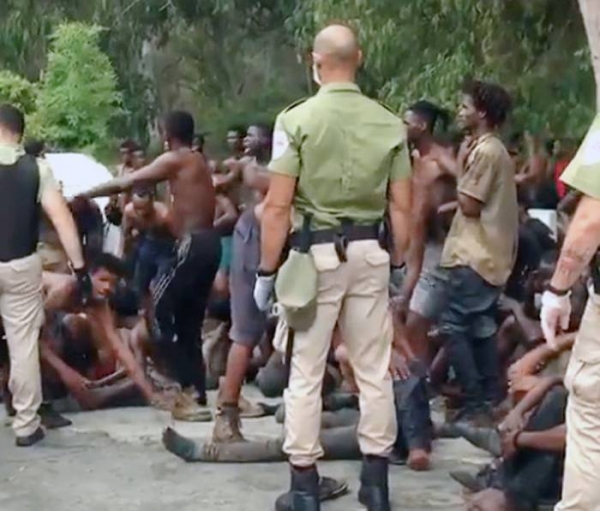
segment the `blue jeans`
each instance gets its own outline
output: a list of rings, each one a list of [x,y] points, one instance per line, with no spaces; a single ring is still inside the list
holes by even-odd
[[[497,330],[496,316],[498,300],[501,294],[501,288],[490,285],[477,273],[466,265],[447,269],[448,302],[441,319],[441,332],[445,337],[449,361],[454,370],[465,397],[465,408],[471,410],[480,408],[486,404],[495,403],[499,396],[499,357],[495,338]]]
[[[394,381],[394,391],[396,414],[398,426],[398,435],[394,447],[395,451],[402,454],[407,454],[410,449],[422,449],[430,451],[433,437],[433,430],[427,390],[426,375],[426,368],[420,362],[411,364],[411,375],[407,381]]]

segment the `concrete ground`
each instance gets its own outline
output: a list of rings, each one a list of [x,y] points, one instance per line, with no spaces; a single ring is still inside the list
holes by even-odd
[[[29,449],[16,449],[10,428],[0,428],[0,511],[181,511],[215,510],[230,511],[271,511],[274,499],[289,484],[286,464],[235,465],[187,464],[164,450],[160,442],[161,431],[171,425],[182,434],[199,439],[210,437],[212,424],[195,424],[173,423],[167,413],[148,408],[128,409],[71,414],[74,426],[62,430],[49,432],[45,442]],[[463,464],[473,468],[486,461],[486,457],[460,439],[436,442],[433,471],[419,475],[402,467],[391,467],[390,478],[394,507],[406,511],[442,510],[453,511],[463,509],[460,489],[447,475],[449,471]],[[330,462],[321,464],[321,474],[347,479],[353,493],[335,502],[326,504],[322,509],[333,511],[354,511],[363,510],[354,497],[358,487],[359,462]],[[272,418],[244,421],[244,432],[251,438],[278,436],[280,428]],[[251,388],[247,394],[251,397],[254,392]]]

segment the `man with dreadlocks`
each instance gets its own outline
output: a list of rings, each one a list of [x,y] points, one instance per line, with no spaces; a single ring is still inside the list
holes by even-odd
[[[471,139],[458,178],[458,208],[443,249],[441,264],[447,275],[446,286],[447,304],[442,316],[441,332],[445,338],[449,359],[464,396],[464,406],[458,418],[476,424],[490,422],[490,410],[499,397],[499,379],[498,354],[495,341],[497,302],[510,274],[515,260],[518,235],[518,207],[513,163],[497,132],[504,122],[511,107],[511,98],[503,88],[493,84],[475,81],[464,84],[457,122]]]

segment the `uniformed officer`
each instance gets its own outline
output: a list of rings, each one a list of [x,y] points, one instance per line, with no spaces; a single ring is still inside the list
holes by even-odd
[[[10,105],[0,105],[0,314],[6,335],[10,360],[10,374],[9,385],[16,414],[13,424],[17,445],[23,447],[32,445],[44,437],[37,412],[42,402],[42,392],[38,348],[38,339],[43,320],[42,281],[42,260],[36,251],[39,237],[40,206],[54,226],[77,275],[82,290],[89,294],[91,290],[91,282],[85,269],[79,237],[75,223],[46,161],[26,154],[21,144],[25,123],[23,115],[18,109]]]
[[[573,350],[564,383],[569,391],[569,400],[567,410],[567,445],[562,500],[556,507],[556,511],[583,511],[599,509],[600,503],[600,486],[597,481],[600,470],[600,281],[597,263],[592,269],[593,281],[587,306]],[[562,181],[584,194],[569,228],[553,278],[542,299],[541,323],[549,347],[556,348],[556,335],[559,328],[567,329],[571,313],[570,289],[582,275],[600,245],[600,117],[599,113],[577,154],[562,176]]]
[[[290,239],[292,248],[296,245],[303,226],[310,225],[310,251],[315,269],[316,294],[314,320],[308,328],[296,331],[291,362],[289,384],[285,394],[286,416],[284,449],[291,463],[291,491],[277,501],[277,510],[319,511],[317,461],[323,454],[319,441],[322,383],[333,330],[337,322],[341,330],[360,391],[361,419],[358,428],[360,448],[364,455],[359,500],[370,510],[385,511],[389,509],[388,480],[388,457],[396,436],[396,427],[391,377],[389,371],[392,343],[392,327],[388,299],[390,256],[378,243],[378,233],[388,198],[395,248],[401,258],[407,244],[408,218],[411,204],[410,163],[403,123],[396,115],[362,94],[355,82],[355,73],[363,58],[354,33],[346,26],[332,25],[320,32],[314,42],[314,79],[321,87],[316,95],[285,110],[277,119],[274,133],[270,188],[265,201],[261,233],[261,258],[254,298],[261,309],[268,306],[281,254],[288,238],[290,215],[293,209],[293,234]]]

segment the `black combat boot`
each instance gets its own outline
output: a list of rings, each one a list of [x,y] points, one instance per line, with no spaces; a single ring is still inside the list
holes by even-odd
[[[361,485],[359,492],[359,501],[366,507],[368,511],[390,511],[391,507],[389,498],[388,477],[388,459],[375,456],[364,456],[363,461],[360,479]]]
[[[308,468],[301,469],[291,466],[291,488],[289,492],[279,497],[276,502],[276,511],[320,511],[319,480],[319,476],[315,466]]]

